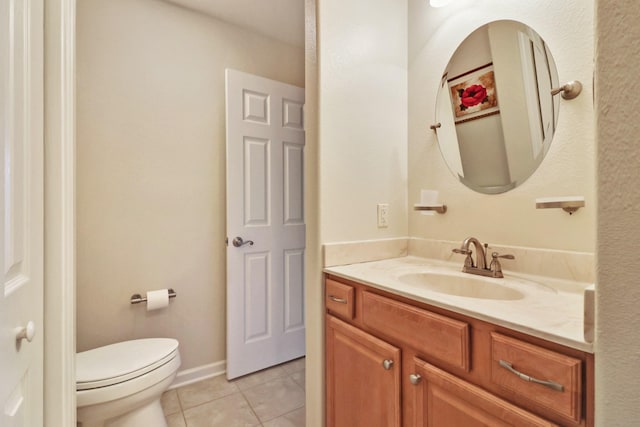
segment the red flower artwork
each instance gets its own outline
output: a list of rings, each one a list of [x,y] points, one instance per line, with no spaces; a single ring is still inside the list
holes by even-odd
[[[483,86],[478,84],[474,84],[464,89],[459,89],[459,94],[461,103],[460,108],[464,110],[470,107],[483,103],[488,102],[487,89]]]
[[[493,64],[488,64],[475,69],[447,80],[450,92],[455,123],[457,124],[499,113]]]

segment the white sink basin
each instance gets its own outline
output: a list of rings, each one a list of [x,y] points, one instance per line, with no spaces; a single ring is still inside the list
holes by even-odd
[[[517,290],[500,284],[495,282],[503,279],[488,279],[480,276],[452,274],[446,274],[431,272],[426,273],[417,273],[405,274],[398,277],[400,281],[409,285],[422,287],[431,291],[444,294],[462,297],[481,299],[504,300],[518,300],[524,298],[524,294]]]

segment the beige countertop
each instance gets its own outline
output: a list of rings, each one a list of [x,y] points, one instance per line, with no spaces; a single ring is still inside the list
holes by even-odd
[[[593,353],[593,344],[585,341],[584,318],[584,290],[591,284],[556,279],[548,277],[528,275],[504,271],[504,279],[484,278],[461,272],[462,263],[454,263],[413,256],[405,256],[396,258],[338,266],[327,267],[323,270],[329,274],[363,283],[375,288],[496,324],[583,351]],[[419,283],[413,283],[401,277],[418,273],[443,274],[455,278],[464,278],[470,276],[501,286],[511,288],[521,294],[520,299],[500,300],[451,295],[430,290]]]

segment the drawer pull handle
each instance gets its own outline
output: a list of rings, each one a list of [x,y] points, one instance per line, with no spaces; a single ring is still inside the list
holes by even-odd
[[[347,304],[347,299],[339,298],[332,295],[329,295],[329,299],[337,303],[343,304]]]
[[[421,380],[421,376],[418,374],[410,374],[409,377],[410,382],[414,385],[418,385],[419,384]]]
[[[522,373],[515,369],[513,367],[511,363],[501,360],[499,361],[500,366],[506,369],[520,378],[526,381],[531,382],[545,386],[560,392],[564,391],[564,385],[551,381],[540,380]]]
[[[385,370],[390,370],[392,367],[394,363],[393,360],[389,359],[385,359],[384,361],[383,359],[382,365]]]

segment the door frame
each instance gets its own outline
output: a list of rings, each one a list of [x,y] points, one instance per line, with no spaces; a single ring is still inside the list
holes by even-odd
[[[76,268],[75,255],[75,68],[76,0],[45,0],[44,47],[45,56],[44,153],[45,172],[44,183],[44,240],[44,321],[45,329],[44,352],[44,421],[47,426],[71,426],[76,424],[75,343],[76,330],[75,325],[75,272]]]

